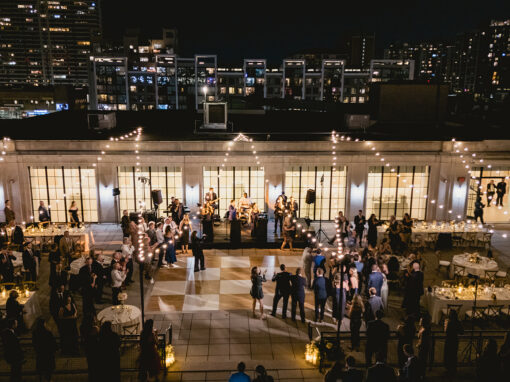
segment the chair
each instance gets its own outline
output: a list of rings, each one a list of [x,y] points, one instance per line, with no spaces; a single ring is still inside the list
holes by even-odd
[[[485,318],[485,312],[487,308],[485,307],[477,307],[473,306],[471,310],[466,311],[465,316],[465,317],[473,322],[476,321],[483,321]]]
[[[475,232],[470,232],[466,233],[463,241],[463,245],[467,247],[474,247],[476,246],[477,238],[477,233]]]
[[[441,311],[443,316],[448,317],[450,313],[451,310],[455,310],[457,313],[458,318],[460,315],[460,311],[463,305],[461,304],[447,304],[447,308],[442,309]]]
[[[451,264],[451,262],[446,260],[442,260],[441,255],[439,252],[438,265],[438,272],[440,272],[441,268],[442,267],[446,268],[448,274],[448,270]]]
[[[505,305],[501,305],[491,304],[489,305],[488,305],[484,312],[484,315],[486,319],[502,318],[502,311]]]
[[[477,241],[485,248],[487,247],[489,250],[491,246],[491,243],[492,233],[487,233],[487,232],[482,234],[482,238],[479,240]]]
[[[411,236],[411,243],[413,247],[423,247],[424,245],[424,239],[422,234],[415,234]]]
[[[425,244],[428,246],[426,247],[434,248],[435,245],[437,241],[438,235],[438,233],[430,233],[428,235],[427,233],[425,240]]]
[[[464,266],[453,264],[453,270],[454,276],[456,280],[462,279],[468,276],[467,275],[466,267]]]
[[[24,281],[22,287],[24,288],[22,289],[27,289],[31,291],[36,290],[37,288],[37,283],[34,281]]]
[[[17,285],[17,283],[13,282],[4,282],[0,284],[0,288],[2,288],[6,290],[9,290],[15,288]]]
[[[495,283],[496,275],[498,271],[490,271],[486,270],[484,273],[484,279],[490,283]]]
[[[139,323],[135,323],[127,326],[122,327],[122,335],[124,336],[131,335],[135,335],[139,334],[140,325]]]
[[[506,271],[498,270],[495,275],[495,278],[498,279],[506,279],[510,273],[510,267],[509,269],[508,267]]]
[[[464,238],[462,236],[452,235],[452,245],[455,247],[461,247],[464,243]]]

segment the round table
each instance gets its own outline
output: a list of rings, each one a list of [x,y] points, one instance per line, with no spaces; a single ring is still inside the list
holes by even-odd
[[[471,254],[461,254],[453,256],[452,263],[450,270],[450,278],[454,278],[454,269],[453,265],[462,266],[466,268],[466,273],[469,274],[476,275],[482,278],[485,276],[485,271],[495,271],[499,270],[497,262],[487,257],[478,256],[480,260],[479,263],[474,263],[469,261]]]
[[[138,307],[131,305],[118,305],[114,306],[108,307],[100,311],[97,317],[100,322],[110,321],[112,324],[112,330],[120,335],[139,334],[141,327],[141,312]]]

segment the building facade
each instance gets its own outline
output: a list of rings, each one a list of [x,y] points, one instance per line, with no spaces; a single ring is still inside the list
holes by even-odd
[[[101,34],[100,5],[100,0],[84,0],[80,1],[62,0],[1,0],[0,5],[0,84],[63,85],[89,85],[89,57],[96,54]]]
[[[457,220],[473,215],[473,204],[479,190],[482,197],[487,182],[493,178],[497,182],[510,176],[510,141],[486,141],[465,143],[486,162],[467,168],[455,153],[454,143],[439,141],[406,141],[364,142],[344,141],[337,144],[337,165],[333,170],[330,145],[324,141],[303,141],[273,141],[233,142],[228,140],[206,141],[139,141],[136,154],[131,154],[135,143],[119,141],[9,141],[0,168],[0,213],[3,213],[3,200],[10,199],[19,221],[37,221],[37,207],[41,199],[51,206],[54,221],[67,222],[66,211],[73,200],[77,202],[82,220],[89,222],[118,222],[122,210],[135,210],[139,200],[151,205],[150,190],[161,189],[165,204],[175,195],[194,211],[211,185],[222,199],[219,203],[220,216],[227,210],[229,199],[239,199],[245,191],[271,217],[275,199],[283,191],[289,196],[294,196],[300,205],[299,216],[330,221],[340,210],[352,217],[361,208],[367,216],[373,213],[380,219],[387,219],[392,215],[401,218],[406,212],[418,220]],[[494,220],[508,222],[508,202],[503,209],[491,209],[500,213]],[[305,201],[308,188],[316,190],[317,202],[308,206]],[[255,147],[260,163],[254,165],[251,145]],[[150,185],[143,184],[136,179],[142,176],[151,179]],[[222,166],[228,147],[230,156],[227,165]],[[101,149],[106,151],[101,161],[96,158]],[[118,198],[112,195],[113,188],[121,189]],[[376,146],[379,156],[370,148]]]
[[[277,98],[286,100],[361,103],[368,101],[368,88],[370,82],[386,82],[394,80],[412,80],[414,76],[414,61],[409,59],[380,60],[372,60],[368,69],[346,69],[345,60],[331,59],[323,59],[320,65],[308,66],[306,59],[285,59],[280,67],[267,68],[265,59],[245,59],[242,66],[226,67],[217,65],[217,55],[197,55],[193,58],[182,58],[172,54],[156,54],[153,60],[138,66],[132,66],[128,57],[92,57],[92,64],[90,108],[94,110],[193,110],[200,109],[206,96],[208,101],[229,101],[236,97],[253,97],[259,99],[272,99]],[[108,90],[121,92],[115,95],[128,101],[121,104],[102,102],[111,95],[103,92],[105,83],[109,84],[112,80],[112,63],[118,63],[115,76],[125,77],[123,73],[127,71],[128,85]]]

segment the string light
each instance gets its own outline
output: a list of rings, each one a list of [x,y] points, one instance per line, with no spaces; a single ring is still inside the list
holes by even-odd
[[[8,147],[8,143],[11,139],[7,137],[3,137],[2,142],[2,149],[0,159],[0,161],[4,161],[4,156],[6,156]]]

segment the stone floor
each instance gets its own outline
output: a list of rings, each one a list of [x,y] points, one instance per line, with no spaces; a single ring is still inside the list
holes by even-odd
[[[279,308],[276,318],[269,316],[263,320],[251,317],[250,268],[256,264],[267,270],[268,281],[264,285],[264,306],[267,314],[271,307],[275,284],[269,279],[283,262],[291,273],[300,264],[301,250],[285,251],[274,249],[214,249],[205,251],[207,269],[197,273],[193,272],[193,257],[178,254],[178,268],[160,269],[155,275],[155,284],[145,281],[146,318],[153,318],[158,331],[165,331],[171,324],[177,361],[170,370],[166,380],[224,380],[242,359],[251,371],[258,364],[264,364],[279,381],[323,381],[323,376],[312,366],[304,362],[304,351],[308,338],[306,325],[289,319],[283,320]],[[107,253],[120,247],[122,235],[118,225],[92,225],[96,251]],[[493,243],[494,254],[502,269],[510,266],[510,241],[502,236],[510,233],[510,225],[497,225]],[[49,269],[47,260],[43,259],[41,267],[40,286],[37,296],[44,316],[49,317],[48,305],[49,291],[47,284]],[[425,275],[425,286],[439,283],[446,275],[437,271],[437,256],[430,250],[425,253],[427,264]],[[389,293],[389,313],[385,318],[393,331],[403,315],[400,310],[401,296],[397,293]],[[128,304],[140,305],[140,285],[136,282],[128,288]],[[313,295],[307,294],[305,306],[307,321],[313,319]],[[325,323],[319,329],[334,331],[336,327],[331,320],[331,308],[327,308]],[[97,307],[97,311],[109,305],[110,291],[105,289],[105,303]],[[443,254],[447,257],[463,251],[459,249]],[[352,353],[360,362],[364,356],[360,353]],[[124,380],[135,380],[136,376],[126,374]],[[342,330],[348,331],[348,320],[344,320]],[[76,294],[78,308],[81,312],[80,296]],[[326,224],[326,231],[332,233],[333,227]],[[5,370],[6,365],[2,358],[0,369]],[[51,330],[57,331],[49,319]],[[138,280],[136,269],[133,280]],[[81,377],[72,377],[78,381]]]

